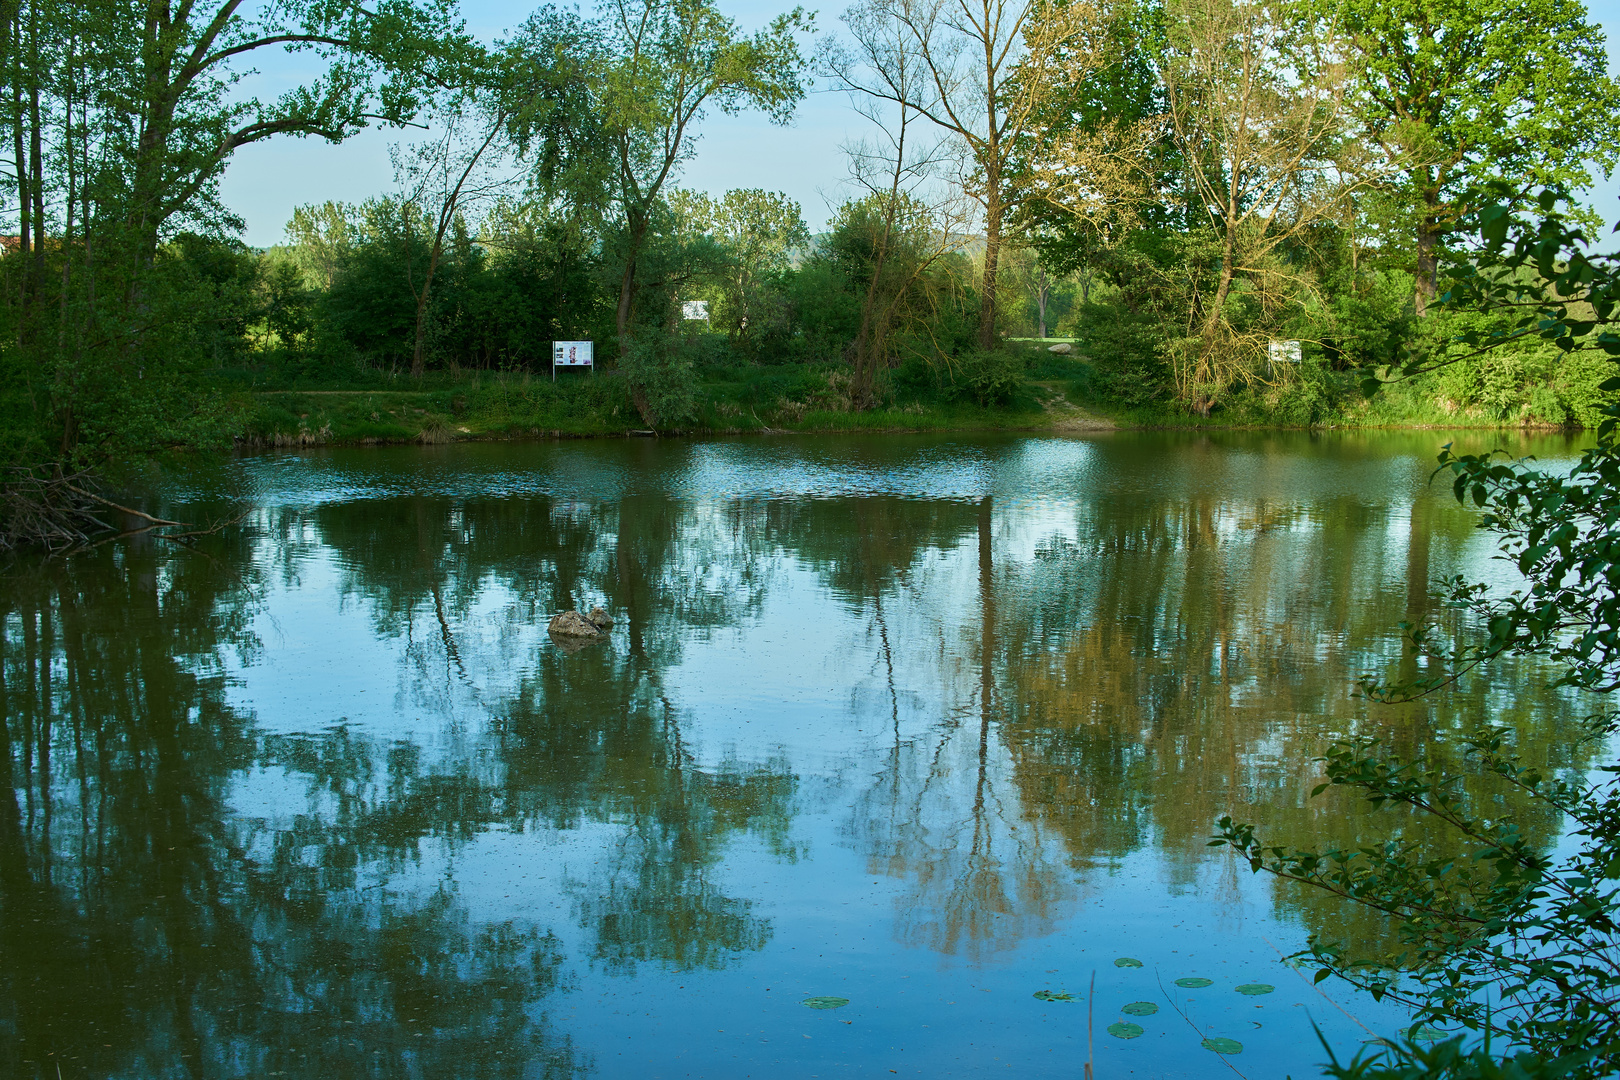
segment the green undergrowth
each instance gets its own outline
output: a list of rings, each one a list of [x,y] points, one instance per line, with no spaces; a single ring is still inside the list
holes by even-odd
[[[624,379],[609,371],[592,375],[570,372],[555,381],[531,373],[435,373],[417,386],[406,380],[302,380],[290,387],[250,388],[244,379],[222,380],[240,416],[240,437],[247,445],[264,447],[413,442],[430,443],[477,439],[613,436],[644,430]],[[807,365],[708,369],[701,372],[694,413],[661,426],[666,433],[921,431],[976,429],[1036,429],[1052,425],[1052,417],[1041,403],[1042,387],[1032,382],[1014,387],[1001,401],[979,402],[971,392],[959,391],[944,376],[920,387],[886,387],[876,408],[855,409],[848,377],[841,369]]]
[[[1171,400],[1131,404],[1095,391],[1095,385],[1083,377],[1062,387],[1071,402],[1124,428],[1222,429],[1439,428],[1458,429],[1528,429],[1551,430],[1586,426],[1568,412],[1517,410],[1507,415],[1485,407],[1455,404],[1430,378],[1390,384],[1373,400],[1364,398],[1348,373],[1333,373],[1333,378],[1309,385],[1255,388],[1234,393],[1205,416],[1187,410]]]
[[[1012,341],[1002,350],[931,363],[913,360],[886,373],[875,408],[856,409],[848,368],[826,364],[714,365],[699,368],[692,412],[659,426],[666,433],[707,434],[727,433],[1073,429],[1079,427],[1301,429],[1335,427],[1560,427],[1530,410],[1509,419],[1483,408],[1458,407],[1444,387],[1419,380],[1390,386],[1370,403],[1361,396],[1348,373],[1308,370],[1284,385],[1254,387],[1232,394],[1207,416],[1188,412],[1167,401],[1124,402],[1108,393],[1085,356],[1050,353],[1047,342]],[[645,429],[623,377],[612,371],[564,373],[558,380],[528,372],[435,371],[418,381],[392,371],[283,371],[266,367],[220,371],[210,383],[231,400],[243,443],[263,447],[625,435]]]

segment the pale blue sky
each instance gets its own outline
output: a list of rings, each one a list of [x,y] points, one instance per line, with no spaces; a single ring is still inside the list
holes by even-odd
[[[846,165],[841,145],[861,137],[866,122],[850,108],[846,95],[819,91],[800,104],[797,121],[787,128],[774,126],[755,113],[732,117],[713,112],[703,126],[696,158],[687,165],[680,184],[716,194],[735,188],[761,188],[784,192],[798,201],[813,232],[821,230],[832,206],[842,201]],[[399,131],[371,129],[336,147],[318,139],[279,139],[238,150],[222,182],[222,197],[248,222],[244,239],[253,246],[267,246],[279,242],[294,206],[328,200],[355,202],[388,191],[394,182],[387,146],[402,137]],[[526,0],[462,0],[468,29],[488,42],[522,21],[537,5]],[[271,94],[309,76],[308,55],[277,55],[243,86],[250,93]],[[748,31],[759,27],[785,8],[778,0],[721,0],[722,9]],[[1620,180],[1610,180],[1594,192],[1598,207],[1611,222],[1620,219]],[[1591,19],[1607,28],[1620,27],[1620,0],[1589,0]],[[822,32],[836,32],[842,4],[820,10],[816,20]],[[1616,31],[1608,32],[1612,68],[1616,67]]]

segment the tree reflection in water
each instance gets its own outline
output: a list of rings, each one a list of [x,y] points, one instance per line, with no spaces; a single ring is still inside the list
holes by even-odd
[[[902,735],[893,643],[883,605],[890,563],[861,557],[844,564],[871,567],[865,581],[846,584],[847,598],[868,604],[879,647],[891,716],[892,737],[883,767],[855,803],[849,831],[871,870],[904,881],[893,932],[900,942],[977,963],[1051,930],[1072,905],[1076,894],[1060,858],[1061,851],[1038,819],[1030,818],[1012,781],[1012,763],[1000,723],[998,630],[992,499],[986,496],[974,505],[955,503],[955,537],[934,533],[931,541],[942,546],[971,537],[975,553],[977,618],[965,629],[969,642],[937,641],[937,652],[972,662],[949,673],[959,704],[918,738]],[[881,526],[856,514],[857,536],[882,535]],[[908,635],[908,655],[933,651],[915,635]],[[934,633],[949,637],[955,628],[939,622]],[[913,503],[920,517],[939,507]]]
[[[396,858],[429,829],[463,827],[464,798],[446,798],[435,779],[405,767],[381,804],[364,796],[371,751],[338,733],[317,741],[264,738],[227,702],[223,652],[257,647],[246,628],[260,583],[241,535],[201,555],[175,558],[135,543],[31,567],[8,583],[0,753],[14,772],[0,800],[0,1067],[6,1076],[105,1075],[174,1076],[501,1076],[573,1074],[582,1059],[531,1010],[553,989],[561,956],[550,934],[510,922],[474,926],[451,892],[413,899],[357,887],[361,859]],[[233,776],[255,767],[300,770],[333,795],[331,816],[300,815],[293,828],[271,834],[229,813],[225,792]]]
[[[564,959],[553,932],[514,920],[475,924],[452,883],[425,888],[418,872],[425,838],[465,847],[491,827],[575,827],[583,820],[620,823],[625,835],[602,882],[580,882],[578,912],[610,970],[651,959],[676,968],[716,966],[769,940],[769,924],[715,887],[708,872],[732,834],[751,831],[784,852],[795,779],[782,762],[696,769],[658,679],[684,640],[671,626],[724,624],[751,602],[746,558],[699,567],[674,561],[674,541],[692,529],[666,502],[620,504],[616,518],[513,502],[464,508],[442,500],[409,499],[266,515],[272,557],[260,560],[245,530],[194,555],[129,544],[27,568],[7,584],[0,753],[14,765],[0,810],[0,1011],[5,1075],[48,1076],[60,1061],[95,1074],[426,1076],[575,1075],[589,1063],[544,1015]],[[512,694],[492,702],[488,731],[435,761],[418,742],[360,735],[343,725],[314,734],[266,732],[229,703],[228,653],[252,655],[262,648],[249,629],[270,573],[294,579],[313,548],[340,553],[346,594],[369,605],[377,634],[402,637],[407,702],[433,715],[454,715],[458,692],[478,697],[491,657],[465,655],[456,631],[492,580],[504,580],[514,621],[551,607],[551,592],[604,594],[633,624],[628,656],[604,650],[571,659],[545,648]],[[281,774],[302,784],[302,812],[256,819],[228,809],[232,782]]]
[[[791,867],[807,850],[797,822],[808,763],[857,780],[836,813],[863,870],[898,883],[894,910],[866,915],[897,941],[971,967],[1014,954],[1021,942],[1059,931],[1127,856],[1151,854],[1170,891],[1212,884],[1203,840],[1217,814],[1231,811],[1303,841],[1354,841],[1365,812],[1334,797],[1305,801],[1327,732],[1372,729],[1434,757],[1469,714],[1494,714],[1531,733],[1549,771],[1578,769],[1564,726],[1580,709],[1523,670],[1503,665],[1446,699],[1371,712],[1351,692],[1355,675],[1411,663],[1390,628],[1426,608],[1427,581],[1463,560],[1472,522],[1411,485],[1412,466],[1341,450],[1332,468],[1363,468],[1360,486],[1323,484],[1303,443],[1221,454],[1193,440],[1135,458],[1128,442],[1089,451],[1106,483],[1029,498],[1017,441],[950,472],[950,496],[704,497],[657,494],[452,498],[414,492],[261,509],[246,528],[186,553],[125,541],[58,562],[15,566],[0,590],[0,756],[12,770],[0,799],[0,1076],[175,1076],[572,1076],[592,1070],[592,1056],[557,1017],[565,991],[586,977],[728,970],[775,946],[781,929],[731,867],[740,848]],[[834,644],[831,730],[858,719],[860,739],[773,730],[744,747],[694,745],[703,695],[690,672],[724,639],[747,666],[749,630],[768,624]],[[297,716],[258,691],[277,661],[274,598],[316,595],[323,620],[361,615],[362,655],[391,663],[398,690],[383,723]],[[478,857],[507,861],[527,833],[597,845],[555,888],[567,911],[552,924],[484,909],[455,869]],[[550,611],[601,602],[619,619],[613,642],[565,656],[542,632]],[[1289,890],[1272,897],[1276,916],[1342,936],[1382,933],[1364,916]],[[725,676],[769,701],[769,676],[744,667]],[[1532,818],[1525,831],[1550,839],[1560,823]]]

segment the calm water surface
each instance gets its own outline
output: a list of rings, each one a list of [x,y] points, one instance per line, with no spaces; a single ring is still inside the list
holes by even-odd
[[[1546,762],[1570,768],[1564,724],[1581,710],[1513,667],[1421,707],[1371,708],[1353,694],[1357,674],[1401,670],[1398,622],[1426,610],[1428,583],[1455,573],[1494,574],[1488,537],[1428,478],[1443,432],[1313,436],[910,437],[484,445],[269,456],[157,478],[149,505],[194,521],[249,510],[241,525],[188,551],[134,538],[59,562],[14,564],[0,587],[8,797],[0,805],[0,1075],[33,1078],[299,1078],[1080,1076],[1091,1019],[1099,1078],[1233,1075],[1202,1037],[1241,1041],[1229,1063],[1249,1078],[1310,1075],[1322,1057],[1312,1022],[1344,1053],[1403,1016],[1278,963],[1313,931],[1374,938],[1382,928],[1239,868],[1204,845],[1215,818],[1228,811],[1301,843],[1340,843],[1380,827],[1348,800],[1306,798],[1331,735],[1373,729],[1436,754],[1470,714],[1524,721]],[[595,603],[614,615],[611,641],[570,652],[545,633],[551,612]],[[1130,1041],[1104,1033],[1136,1001],[1158,1005]],[[1514,441],[1516,451],[1567,456],[1573,443]]]

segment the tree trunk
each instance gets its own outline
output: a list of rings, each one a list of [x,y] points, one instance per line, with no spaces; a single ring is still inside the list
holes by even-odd
[[[1236,241],[1234,220],[1229,216],[1224,239],[1221,266],[1217,284],[1204,324],[1202,336],[1202,354],[1198,370],[1207,370],[1212,367],[1215,347],[1215,341],[1225,303],[1235,277],[1234,265]],[[1199,391],[1190,403],[1202,416],[1208,417],[1215,399],[1206,391]]]
[[[993,172],[987,172],[986,187],[986,236],[979,331],[979,344],[984,348],[992,348],[995,342],[998,263],[1002,237],[1001,233],[1003,209],[1000,198],[999,177]]]
[[[425,373],[425,321],[431,287],[436,270],[437,263],[441,257],[443,228],[441,228],[430,251],[430,258],[422,289],[417,298],[417,302],[411,374],[412,379],[421,379]]]
[[[1420,215],[1417,227],[1414,279],[1414,299],[1416,314],[1421,318],[1425,316],[1429,305],[1437,295],[1439,245],[1443,232],[1442,220],[1441,191],[1445,176],[1445,169],[1424,168],[1418,174],[1420,185]]]
[[[430,258],[430,264],[423,288],[417,299],[411,370],[411,378],[420,379],[425,375],[425,318],[435,263],[436,259]]]
[[[627,352],[629,345],[629,329],[633,311],[635,263],[633,257],[627,260],[621,279],[620,292],[616,310],[616,328],[619,339],[619,349],[621,357]]]
[[[640,249],[644,241],[648,221],[643,216],[632,213],[629,224],[630,236],[625,258],[616,313],[616,328],[619,339],[619,349],[621,357],[628,351],[631,324],[635,313],[636,273]]]
[[[616,312],[616,325],[621,359],[627,354],[631,343],[631,327],[635,313],[637,288],[636,273],[640,248],[643,242],[647,226],[645,218],[636,216],[631,219],[629,245],[621,278],[620,291]],[[628,385],[632,402],[646,427],[657,429],[656,420],[644,388],[631,378]]]
[[[1417,237],[1417,253],[1414,279],[1414,299],[1416,314],[1421,318],[1426,316],[1428,307],[1437,295],[1438,261],[1438,249],[1441,232],[1436,216],[1432,213],[1428,213],[1420,220]]]
[[[1047,336],[1047,324],[1046,315],[1049,290],[1049,282],[1043,267],[1039,272],[1039,276],[1037,280],[1037,296],[1039,315],[1038,335],[1043,341]]]
[[[34,203],[34,255],[32,272],[33,280],[30,289],[36,303],[43,297],[46,266],[44,239],[44,170],[38,84],[30,87],[30,110],[31,192]],[[39,67],[37,28],[31,25],[30,31],[33,65]]]
[[[26,160],[24,146],[24,114],[20,85],[13,87],[12,113],[15,171],[18,205],[19,223],[18,254],[26,260],[31,248],[30,220],[32,203],[28,188],[28,174],[23,164]],[[19,275],[19,304],[25,311],[28,301],[28,275]],[[15,32],[12,45],[15,49]]]
[[[853,394],[857,408],[866,409],[872,402],[879,345],[887,335],[887,317],[880,321],[878,317],[878,298],[879,280],[887,260],[887,248],[893,222],[895,193],[891,192],[890,203],[885,219],[883,236],[875,252],[871,275],[863,302],[861,322],[854,344],[853,371]]]

